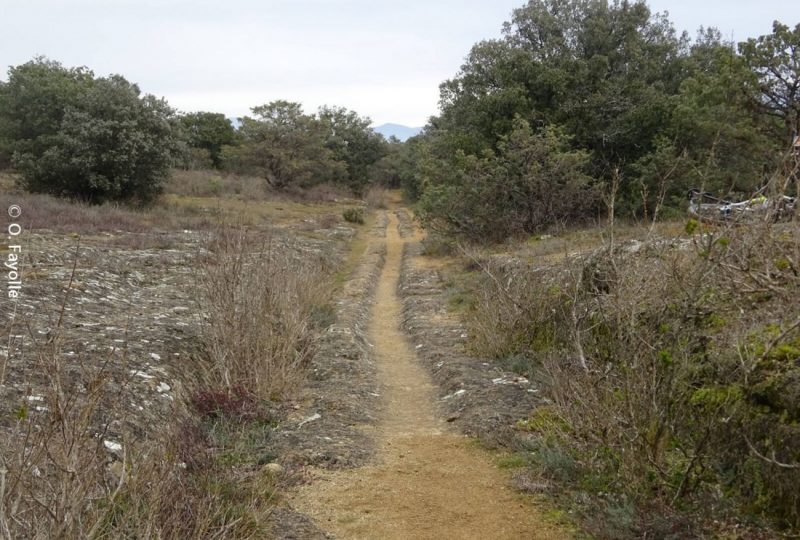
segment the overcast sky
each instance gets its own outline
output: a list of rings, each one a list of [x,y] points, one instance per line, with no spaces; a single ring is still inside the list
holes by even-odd
[[[482,39],[498,37],[503,22],[522,0],[27,0],[0,0],[0,65],[4,69],[42,54],[69,66],[86,65],[99,75],[118,73],[139,84],[143,91],[166,97],[170,104],[184,111],[209,110],[237,117],[248,113],[250,107],[280,98],[303,102],[310,113],[323,104],[346,106],[372,118],[376,124],[391,122],[420,127],[437,110],[438,84],[456,73],[471,45]],[[669,11],[678,31],[688,30],[693,37],[699,26],[717,26],[725,37],[739,41],[769,32],[774,18],[792,26],[800,22],[800,7],[795,0],[649,0],[654,11]]]

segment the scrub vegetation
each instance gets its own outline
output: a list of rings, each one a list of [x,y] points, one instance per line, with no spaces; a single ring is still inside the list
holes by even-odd
[[[644,2],[602,2],[587,0],[535,0],[514,11],[501,39],[476,43],[458,74],[441,85],[441,112],[397,153],[397,177],[427,230],[426,254],[451,255],[442,272],[450,289],[451,309],[467,322],[470,351],[536,383],[546,400],[517,423],[514,463],[523,463],[520,486],[556,498],[594,536],[605,538],[728,536],[755,537],[795,533],[800,525],[800,503],[793,488],[800,483],[797,378],[800,305],[796,297],[797,222],[775,224],[776,214],[712,225],[686,219],[686,192],[693,187],[731,200],[746,199],[759,191],[770,197],[798,196],[798,148],[793,146],[800,123],[800,27],[774,22],[773,33],[736,44],[725,41],[713,27],[702,29],[694,40],[676,33],[665,15],[652,13]]]
[[[207,111],[180,112],[119,75],[98,76],[87,67],[69,67],[43,56],[10,68],[0,87],[0,208],[18,205],[22,246],[0,245],[25,285],[23,297],[0,308],[0,538],[264,538],[274,517],[308,532],[305,521],[281,506],[285,487],[308,482],[308,466],[343,468],[363,465],[374,450],[358,429],[380,417],[369,342],[360,334],[385,255],[386,223],[397,221],[406,259],[393,251],[402,289],[421,275],[405,324],[443,293],[443,308],[412,330],[435,341],[434,379],[450,412],[447,421],[504,449],[501,467],[513,472],[518,489],[555,501],[558,521],[571,521],[596,538],[793,537],[800,531],[800,242],[796,204],[746,220],[724,219],[709,223],[684,218],[690,188],[727,200],[774,199],[800,195],[800,28],[777,21],[768,35],[733,44],[710,26],[691,38],[641,0],[531,0],[513,11],[501,38],[476,43],[458,72],[440,85],[440,109],[419,134],[404,143],[373,132],[370,119],[343,107],[324,106],[312,113],[289,99],[257,104],[241,119]],[[427,233],[418,257],[414,225],[396,199],[399,188]],[[421,341],[413,352],[425,358],[431,348]]]

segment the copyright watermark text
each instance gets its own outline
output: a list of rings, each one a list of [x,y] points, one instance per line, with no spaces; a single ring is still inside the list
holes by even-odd
[[[19,242],[19,237],[22,232],[22,227],[16,220],[21,216],[22,210],[19,205],[13,204],[9,206],[7,211],[10,219],[7,229],[8,239],[8,251],[4,265],[7,272],[6,276],[7,294],[8,298],[14,299],[18,298],[22,287],[21,275],[19,265],[22,252],[22,248]]]

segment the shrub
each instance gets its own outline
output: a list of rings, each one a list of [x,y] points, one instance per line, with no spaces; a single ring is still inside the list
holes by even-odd
[[[8,126],[8,137],[14,150],[13,163],[22,175],[22,186],[31,191],[75,198],[94,203],[101,203],[109,200],[149,202],[160,192],[167,177],[175,140],[173,112],[164,101],[149,95],[140,98],[139,88],[117,75],[106,78],[95,78],[90,71],[83,69],[66,69],[58,63],[39,58],[26,64],[9,69],[9,82],[0,88],[0,121]]]
[[[344,220],[350,223],[360,224],[364,224],[364,210],[361,208],[350,208],[343,211],[342,218],[343,216]]]
[[[794,263],[800,254],[798,223],[774,225],[762,222],[746,227],[731,227],[672,241],[658,240],[628,245],[608,244],[590,255],[575,256],[551,268],[481,262],[486,274],[469,327],[475,350],[516,366],[516,358],[525,357],[526,369],[536,369],[536,379],[545,382],[553,409],[570,429],[558,429],[554,439],[580,462],[585,474],[573,481],[562,479],[576,491],[621,493],[636,502],[641,519],[629,519],[630,509],[622,505],[624,520],[613,509],[606,518],[623,526],[614,537],[643,535],[656,521],[649,513],[662,511],[680,521],[680,512],[734,506],[751,517],[767,515],[780,527],[800,528],[800,427],[800,394],[796,390],[800,375],[800,308],[795,295],[800,284]],[[539,451],[541,473],[552,479],[551,455]],[[536,436],[547,442],[554,436],[552,426]],[[595,530],[604,529],[595,517],[603,512],[592,512]]]
[[[304,376],[304,369],[313,352],[314,334],[311,318],[314,307],[325,304],[327,292],[323,286],[325,271],[322,261],[288,251],[280,254],[273,251],[269,239],[252,235],[243,230],[231,229],[217,233],[209,247],[214,256],[204,263],[201,278],[202,301],[208,315],[207,326],[204,332],[204,345],[209,363],[210,377],[220,386],[229,390],[242,388],[263,399],[280,398],[298,387]]]
[[[588,156],[585,152],[568,150],[568,138],[558,129],[549,126],[536,133],[524,119],[516,118],[512,132],[498,143],[498,152],[484,157],[479,157],[457,153],[454,163],[434,167],[432,173],[433,181],[426,188],[420,200],[418,211],[422,221],[431,231],[461,237],[471,241],[501,241],[511,236],[534,233],[550,226],[584,221],[591,216],[598,200],[597,193],[584,171],[588,162]]]
[[[378,186],[371,186],[367,192],[364,199],[368,207],[374,209],[387,209],[387,194],[386,189]]]
[[[440,234],[433,233],[427,235],[422,241],[423,255],[435,257],[439,257],[452,255],[456,253],[458,247],[457,242],[450,237],[444,236]]]

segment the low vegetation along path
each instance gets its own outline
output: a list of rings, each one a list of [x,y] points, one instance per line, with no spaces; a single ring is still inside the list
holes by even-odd
[[[386,406],[377,434],[378,451],[374,464],[353,470],[320,473],[321,478],[300,490],[292,504],[296,509],[312,517],[321,528],[335,534],[339,538],[411,539],[426,538],[560,538],[526,499],[509,488],[506,474],[492,463],[490,457],[464,437],[448,431],[447,424],[436,416],[434,404],[436,392],[400,329],[401,305],[397,292],[404,242],[397,230],[397,218],[391,214],[387,235],[387,255],[372,311],[369,333],[379,371]]]

